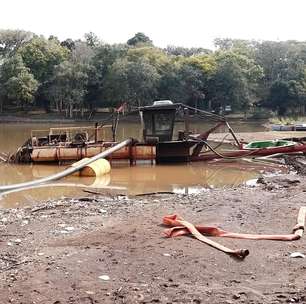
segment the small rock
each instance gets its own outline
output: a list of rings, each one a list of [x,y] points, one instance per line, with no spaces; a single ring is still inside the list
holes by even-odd
[[[305,255],[299,252],[294,252],[290,254],[290,257],[293,258],[305,258]]]
[[[68,234],[69,232],[70,231],[62,230],[59,232],[63,234]]]
[[[65,230],[70,231],[72,231],[76,229],[73,227],[66,227]]]
[[[110,280],[110,277],[107,275],[102,275],[98,277],[100,279],[104,281],[106,281]]]
[[[168,257],[170,257],[172,255],[168,253],[164,253],[163,256]]]

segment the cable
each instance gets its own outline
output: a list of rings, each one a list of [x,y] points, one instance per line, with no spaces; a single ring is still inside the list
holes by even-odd
[[[212,148],[215,149],[216,149],[220,147],[224,142],[224,141],[230,134],[229,133],[225,135],[219,144],[218,144],[214,147]],[[206,151],[201,153],[199,154],[202,155],[208,152],[209,151]]]
[[[241,156],[234,157],[228,156],[223,155],[218,152],[212,147],[210,146],[212,145],[208,144],[209,143],[203,140],[197,140],[200,142],[204,143],[212,152],[218,156],[223,159],[238,159],[243,158],[247,156],[249,156],[259,151],[257,149],[255,150],[250,151],[250,152],[245,154]],[[261,150],[260,148],[259,150]]]

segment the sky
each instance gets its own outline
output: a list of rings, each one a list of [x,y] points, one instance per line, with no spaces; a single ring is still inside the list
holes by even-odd
[[[213,39],[218,38],[229,38],[267,40],[306,40],[306,0],[179,0],[51,0],[0,0],[0,29],[22,29],[46,36],[52,35],[56,36],[61,40],[68,38],[79,39],[84,37],[84,33],[93,32],[103,41],[109,43],[124,43],[138,32],[142,32],[151,38],[156,46],[163,47],[170,45],[189,47],[196,47],[213,48]]]

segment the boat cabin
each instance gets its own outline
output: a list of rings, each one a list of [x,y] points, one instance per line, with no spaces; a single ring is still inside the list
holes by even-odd
[[[149,142],[154,143],[160,142],[171,141],[173,136],[174,123],[175,121],[176,105],[169,101],[164,101],[157,101],[151,106],[143,107],[139,109],[142,124],[143,134],[143,138],[145,142]]]

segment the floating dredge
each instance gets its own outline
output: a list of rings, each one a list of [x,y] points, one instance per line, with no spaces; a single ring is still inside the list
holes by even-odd
[[[246,157],[266,156],[281,153],[306,152],[306,146],[303,142],[289,141],[276,141],[256,142],[245,144],[241,143],[224,117],[179,103],[175,104],[170,101],[155,101],[153,105],[138,108],[142,127],[142,141],[133,140],[131,144],[120,149],[107,156],[111,162],[118,160],[126,160],[135,165],[139,161],[148,161],[152,163],[179,162],[185,162],[207,160],[222,158],[228,159]],[[10,157],[10,161],[19,163],[38,162],[72,162],[92,157],[116,145],[116,134],[120,113],[119,108],[113,115],[111,124],[96,124],[92,127],[73,127],[51,128],[47,130],[33,130],[29,139]],[[219,142],[214,148],[208,139],[209,135],[222,126],[226,126],[233,139],[233,145],[227,149],[219,149],[223,142]],[[214,126],[200,134],[191,134],[190,129],[190,113],[198,115],[208,121],[215,122]],[[174,134],[175,115],[183,117],[184,129]]]

